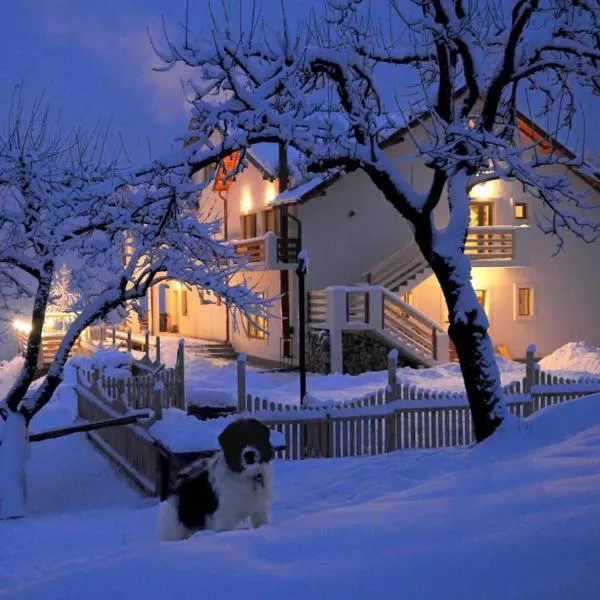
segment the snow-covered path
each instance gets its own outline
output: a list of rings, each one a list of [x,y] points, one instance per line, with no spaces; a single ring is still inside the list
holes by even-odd
[[[24,520],[0,523],[0,598],[67,600],[194,598],[259,600],[409,598],[514,599],[597,599],[600,575],[596,565],[600,549],[600,397],[592,397],[540,412],[518,431],[507,431],[474,450],[404,452],[382,457],[276,463],[277,496],[273,509],[273,522],[269,527],[219,534],[203,533],[183,543],[158,543],[153,535],[157,505],[136,507],[127,493],[111,498],[103,510],[82,510],[91,507],[70,494],[73,508],[69,514],[36,514]],[[107,478],[106,487],[123,483]]]

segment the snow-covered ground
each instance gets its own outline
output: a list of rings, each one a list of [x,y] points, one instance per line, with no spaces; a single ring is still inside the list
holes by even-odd
[[[474,449],[399,452],[383,457],[276,462],[276,496],[270,525],[258,530],[243,530],[221,534],[201,533],[182,543],[159,543],[155,538],[156,501],[141,497],[88,442],[83,434],[33,444],[28,473],[30,516],[25,519],[0,522],[0,598],[63,600],[195,598],[225,599],[242,597],[264,600],[319,598],[352,600],[378,598],[470,598],[596,599],[600,588],[600,572],[595,564],[600,550],[600,394],[544,410],[515,428],[514,424]],[[32,425],[37,430],[70,422],[74,416],[74,397],[67,383]],[[7,387],[18,371],[18,364],[8,363],[0,372],[0,386]],[[213,372],[201,361],[208,382],[230,381],[213,364]],[[414,375],[435,381],[438,370],[423,370]],[[269,375],[251,371],[249,377],[278,379],[283,374]]]
[[[259,600],[411,598],[512,599],[596,599],[600,585],[597,557],[600,551],[600,396],[595,396],[547,409],[516,429],[510,429],[472,450],[414,451],[369,458],[276,462],[276,495],[269,527],[218,534],[201,533],[182,543],[159,543],[154,535],[157,506],[139,498],[102,458],[93,453],[82,435],[35,444],[30,467],[30,518],[0,522],[0,598],[59,600],[131,600],[255,598]]]
[[[189,402],[205,402],[212,397],[213,404],[235,403],[237,384],[236,365],[233,361],[192,359],[186,356],[186,397]],[[316,401],[340,401],[354,399],[375,392],[387,384],[387,371],[365,373],[357,376],[336,374],[330,375],[309,374],[307,380],[308,394]],[[566,345],[541,361],[541,368],[551,370],[560,375],[576,377],[586,374],[600,375],[600,349],[581,342]],[[267,372],[249,366],[247,370],[247,393],[283,403],[297,403],[299,398],[299,376],[297,372]],[[454,391],[464,391],[464,385],[458,363],[449,363],[426,369],[398,368],[398,380],[427,389]],[[503,385],[522,379],[526,373],[524,364],[507,360],[497,355]],[[170,366],[175,363],[177,340],[167,338],[163,343],[162,357]]]

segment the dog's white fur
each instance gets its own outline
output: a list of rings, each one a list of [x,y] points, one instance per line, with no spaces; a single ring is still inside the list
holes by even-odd
[[[220,532],[234,529],[248,517],[255,529],[269,522],[269,507],[273,489],[273,468],[271,462],[250,465],[241,473],[232,472],[228,467],[222,452],[218,452],[208,461],[209,481],[218,498],[218,508],[212,515],[208,515],[205,529]],[[161,503],[158,522],[159,536],[162,541],[174,541],[188,538],[195,533],[180,522],[178,516],[178,497],[174,495]],[[262,478],[262,483],[257,482],[257,477]]]

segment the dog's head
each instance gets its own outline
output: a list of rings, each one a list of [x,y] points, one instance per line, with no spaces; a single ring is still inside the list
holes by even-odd
[[[235,420],[225,428],[218,438],[228,467],[234,472],[253,476],[258,473],[263,465],[271,460],[274,455],[270,441],[270,429],[259,421],[252,418]]]

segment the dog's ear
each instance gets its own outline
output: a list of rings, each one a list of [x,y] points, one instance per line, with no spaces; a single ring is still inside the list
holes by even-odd
[[[240,425],[241,421],[235,421],[229,424],[221,433],[218,437],[218,441],[222,449],[224,450],[228,447],[231,447],[234,441],[239,437]]]

